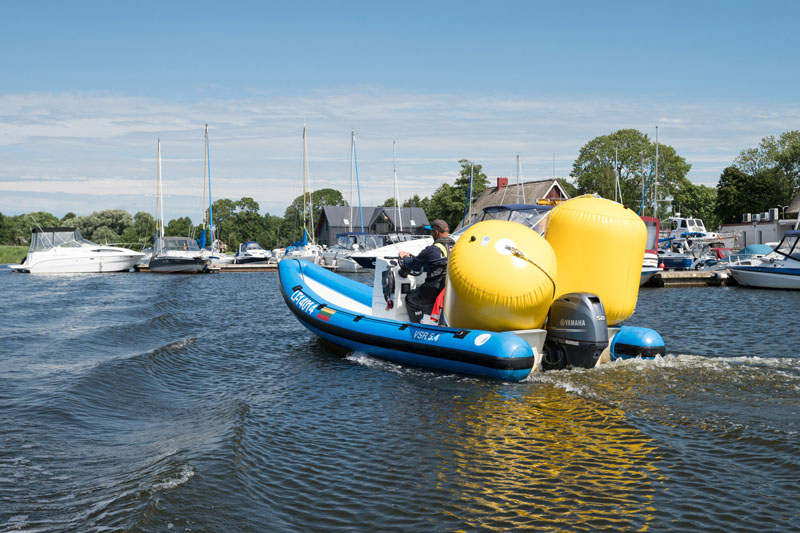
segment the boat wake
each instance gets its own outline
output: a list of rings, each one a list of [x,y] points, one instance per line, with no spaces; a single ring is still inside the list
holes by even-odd
[[[195,472],[193,467],[189,465],[184,465],[180,473],[175,477],[164,482],[153,484],[151,491],[155,492],[164,490],[173,489],[185,483],[194,476]]]

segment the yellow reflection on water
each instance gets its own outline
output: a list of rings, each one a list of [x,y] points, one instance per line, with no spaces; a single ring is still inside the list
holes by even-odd
[[[444,451],[437,478],[438,490],[456,492],[456,509],[445,511],[471,527],[491,530],[528,529],[566,530],[585,529],[645,530],[653,512],[654,483],[659,482],[659,474],[653,463],[658,460],[652,440],[630,425],[621,410],[590,401],[555,387],[537,387],[535,391],[523,397],[509,398],[496,394],[477,400],[465,400],[458,404],[449,423],[442,428],[450,450]]]

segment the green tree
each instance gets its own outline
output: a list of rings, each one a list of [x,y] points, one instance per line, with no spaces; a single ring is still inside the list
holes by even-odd
[[[750,177],[738,167],[730,166],[723,170],[717,185],[717,199],[715,207],[715,212],[718,220],[724,223],[738,222],[743,213],[749,212],[748,183]]]
[[[179,217],[179,218],[170,220],[164,229],[165,235],[169,236],[194,237],[194,227],[190,218],[188,217]]]
[[[426,211],[426,215],[430,221],[437,219],[444,219],[453,230],[462,220],[467,193],[466,190],[444,183],[437,189],[431,197],[429,207]]]
[[[236,213],[236,202],[229,199],[219,199],[213,202],[212,207],[213,220],[215,228],[215,238],[227,244],[231,248],[236,246],[230,234],[233,229],[234,217]]]
[[[123,243],[134,244],[138,244],[142,245],[151,244],[155,231],[155,221],[153,216],[146,212],[139,211],[133,217],[133,223],[123,231],[120,237]]]
[[[682,213],[683,215],[702,219],[706,228],[718,228],[721,222],[716,211],[717,189],[701,185],[695,185],[691,183],[687,183],[672,197],[673,211]]]
[[[430,209],[430,199],[427,197],[420,199],[419,195],[416,194],[404,201],[402,205],[404,207],[419,207],[423,209],[427,214]]]
[[[344,206],[348,205],[340,191],[329,188],[324,188],[305,195],[305,212],[304,208],[304,195],[298,196],[286,209],[284,215],[284,221],[281,227],[281,239],[285,242],[297,241],[302,238],[304,226],[310,233],[311,229],[309,220],[313,220],[315,231],[321,216],[323,206]],[[308,238],[314,238],[310,234]]]
[[[259,213],[259,205],[253,198],[249,197],[243,197],[235,203],[236,208],[238,212],[242,212]]]
[[[93,241],[102,244],[107,244],[118,243],[120,240],[120,236],[112,229],[107,226],[101,226],[94,231],[92,238]]]
[[[76,225],[84,237],[90,240],[97,242],[108,235],[108,232],[102,232],[100,237],[95,236],[95,233],[99,228],[106,227],[119,237],[124,231],[128,227],[132,224],[132,217],[127,211],[120,209],[111,209],[109,210],[97,211],[89,215],[75,219]]]
[[[771,167],[761,166],[755,175],[749,175],[737,167],[732,166],[724,169],[717,186],[717,197],[716,212],[720,220],[724,223],[739,222],[744,213],[754,213],[763,212],[780,205],[788,205],[793,197],[792,179],[781,169],[775,166]]]
[[[474,163],[466,158],[459,161],[461,166],[459,174],[452,186],[446,183],[442,184],[433,194],[425,211],[429,220],[440,218],[448,222],[449,227],[453,229],[462,221],[467,200],[468,193],[474,202],[480,194],[486,190],[489,180],[482,170],[482,165]],[[470,189],[470,178],[472,178],[472,184]]]
[[[782,133],[779,137],[770,136],[764,137],[758,147],[742,150],[739,156],[734,161],[733,166],[750,176],[760,175],[763,171],[775,169],[782,171],[791,184],[792,190],[792,195],[797,193],[800,188],[800,131],[795,130]]]
[[[9,218],[0,213],[0,244],[9,245],[13,243],[13,234]]]
[[[610,134],[594,138],[581,148],[579,155],[573,165],[572,175],[576,180],[576,186],[578,194],[596,193],[605,198],[615,199],[615,166],[619,176],[622,204],[637,212],[642,201],[642,191],[649,178],[655,157],[656,147],[646,134],[634,129],[623,129]],[[691,167],[670,145],[659,145],[658,178],[659,197],[664,198],[676,194],[688,181],[686,175]],[[645,205],[652,207],[653,184],[651,180]]]

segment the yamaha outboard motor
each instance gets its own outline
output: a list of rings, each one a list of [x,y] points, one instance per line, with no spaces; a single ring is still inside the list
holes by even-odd
[[[608,344],[608,335],[607,322],[603,305],[598,296],[590,293],[569,293],[554,301],[549,311],[547,323],[547,335],[543,348],[542,370],[546,370],[578,367],[583,368],[594,368],[601,354]]]

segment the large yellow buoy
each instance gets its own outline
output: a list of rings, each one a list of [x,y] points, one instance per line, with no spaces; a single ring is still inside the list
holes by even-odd
[[[536,232],[517,222],[491,220],[478,223],[470,227],[459,237],[450,254],[444,304],[444,310],[448,325],[459,328],[497,331],[542,328],[553,299],[556,274],[556,257],[550,244]]]
[[[604,306],[608,325],[617,324],[633,315],[637,299],[647,233],[645,224],[636,213],[613,201],[592,196],[583,196],[568,200],[551,211],[545,235],[546,240],[550,243],[557,257],[558,269],[556,280],[557,296],[573,292],[590,292],[599,296]]]

